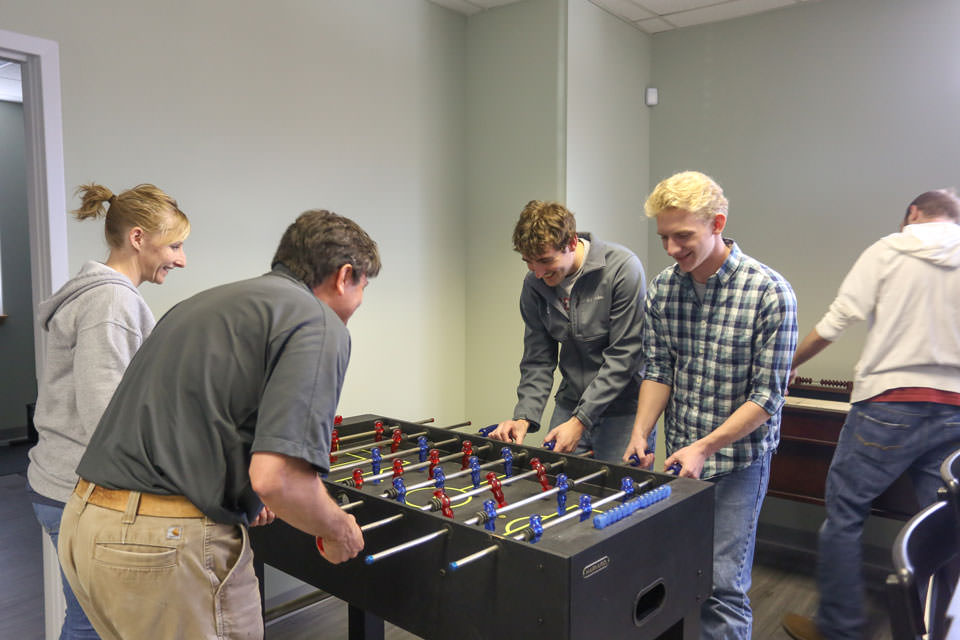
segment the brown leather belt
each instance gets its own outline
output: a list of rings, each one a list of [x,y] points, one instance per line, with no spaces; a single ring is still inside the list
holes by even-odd
[[[204,517],[203,513],[185,497],[180,495],[165,495],[145,493],[141,492],[137,514],[148,516],[191,518]],[[95,485],[87,501],[92,504],[109,509],[122,512],[126,511],[131,491],[110,489]],[[74,493],[82,498],[92,483],[80,478],[75,489]]]

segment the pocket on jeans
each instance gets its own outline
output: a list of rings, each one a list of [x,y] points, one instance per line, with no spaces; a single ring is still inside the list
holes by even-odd
[[[855,421],[854,433],[856,450],[861,454],[871,459],[883,462],[903,449],[911,431],[911,423],[899,419],[893,412],[883,412],[879,415],[871,415],[867,413],[858,411]]]
[[[177,549],[172,547],[130,543],[115,542],[111,543],[102,542],[95,544],[94,553],[94,562],[119,568],[134,569],[159,569],[173,567],[177,565]]]

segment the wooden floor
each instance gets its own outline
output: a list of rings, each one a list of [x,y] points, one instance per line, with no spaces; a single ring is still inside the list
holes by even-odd
[[[0,638],[15,638],[19,640],[43,639],[42,582],[40,529],[33,515],[25,489],[25,480],[22,474],[0,476],[0,603]],[[764,557],[770,561],[754,566],[751,596],[754,613],[754,638],[761,640],[784,640],[789,638],[780,627],[780,619],[787,610],[812,615],[816,605],[816,588],[810,572],[811,562],[795,561],[765,553]],[[267,640],[347,640],[347,605],[333,597],[288,616],[274,621],[267,627]],[[875,640],[889,640],[891,636],[882,601],[878,593],[870,593],[870,626],[865,637]],[[386,640],[410,640],[418,637],[387,624]]]

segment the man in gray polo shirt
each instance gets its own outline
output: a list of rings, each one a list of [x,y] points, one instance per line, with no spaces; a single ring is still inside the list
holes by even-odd
[[[364,542],[354,518],[342,511],[327,493],[316,472],[328,471],[331,429],[351,350],[346,323],[361,302],[368,277],[377,276],[381,265],[376,244],[351,220],[326,211],[307,211],[286,230],[268,274],[205,291],[178,304],[163,317],[130,364],[77,469],[81,479],[64,512],[59,549],[63,569],[87,615],[102,638],[190,637],[261,638],[262,622],[247,527],[270,522],[275,515],[307,533],[324,537],[324,555],[334,564],[356,556]]]

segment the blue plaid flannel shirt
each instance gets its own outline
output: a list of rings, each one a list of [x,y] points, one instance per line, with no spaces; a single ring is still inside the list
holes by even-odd
[[[732,250],[718,271],[707,280],[703,303],[697,298],[690,275],[681,271],[677,265],[665,269],[649,284],[645,304],[647,319],[644,334],[646,353],[646,378],[672,387],[665,415],[665,441],[668,455],[710,434],[746,401],[753,401],[771,415],[769,420],[745,437],[725,447],[706,460],[700,477],[705,479],[744,468],[766,452],[777,449],[781,416],[790,368],[797,341],[796,297],[789,283],[772,269],[742,253],[734,241],[724,240]]]

